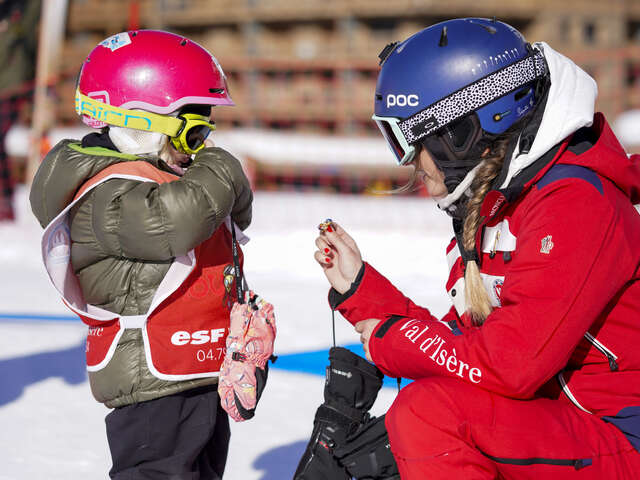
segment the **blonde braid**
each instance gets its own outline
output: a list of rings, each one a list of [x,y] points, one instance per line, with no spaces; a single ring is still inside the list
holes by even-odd
[[[462,237],[464,250],[474,251],[476,247],[476,234],[484,218],[480,214],[480,210],[486,195],[489,191],[494,180],[500,172],[503,166],[508,142],[505,138],[496,143],[494,148],[478,170],[475,178],[471,186],[472,195],[467,204]],[[484,287],[477,263],[473,259],[466,262],[465,275],[465,295],[469,314],[473,323],[480,326],[492,311],[492,306],[488,293]]]

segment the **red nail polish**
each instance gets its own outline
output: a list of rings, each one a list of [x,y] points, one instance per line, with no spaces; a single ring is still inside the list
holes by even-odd
[[[330,250],[329,248],[325,248],[324,251],[327,255],[330,251]]]
[[[327,229],[328,232],[333,232],[333,230],[331,226],[328,226]]]

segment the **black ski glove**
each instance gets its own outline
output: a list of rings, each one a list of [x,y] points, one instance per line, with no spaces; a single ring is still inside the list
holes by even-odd
[[[325,403],[335,406],[339,409],[346,407],[345,413],[364,413],[368,411],[376,400],[378,392],[382,386],[383,374],[377,367],[358,355],[342,347],[332,347],[329,352],[329,365],[326,371],[326,380],[324,392]]]
[[[389,439],[384,423],[385,415],[375,418],[371,418],[334,450],[334,455],[342,466],[344,466],[350,476],[360,480],[400,480],[398,468],[390,448]]]
[[[333,450],[338,442],[345,441],[347,431],[352,428],[353,423],[352,419],[343,415],[336,410],[323,404],[317,409],[314,421],[314,425],[310,440],[294,474],[294,480],[350,480],[351,476],[346,471],[337,461],[333,455]]]
[[[342,347],[332,347],[329,352],[330,363],[327,369],[324,393],[325,401],[317,410],[314,420],[314,427],[310,440],[294,474],[294,480],[348,480],[352,478],[338,462],[333,453],[334,447],[344,443],[349,435],[356,432],[369,418],[368,411],[373,404],[382,385],[383,374],[374,366],[361,357]]]

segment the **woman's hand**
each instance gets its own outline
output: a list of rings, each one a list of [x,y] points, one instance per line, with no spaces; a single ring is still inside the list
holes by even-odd
[[[336,223],[332,222],[326,230],[321,232],[315,242],[318,249],[314,254],[314,257],[321,266],[329,282],[334,289],[342,294],[349,290],[352,283],[356,278],[363,264],[360,252],[354,240]]]
[[[376,319],[369,319],[358,322],[355,326],[355,330],[360,334],[360,340],[363,345],[366,357],[369,361],[373,361],[370,355],[369,350],[369,342],[372,332],[381,321],[382,320]]]

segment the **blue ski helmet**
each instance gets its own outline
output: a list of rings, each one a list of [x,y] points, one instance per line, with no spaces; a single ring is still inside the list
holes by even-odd
[[[377,80],[374,118],[400,165],[405,165],[413,160],[420,145],[428,149],[437,165],[445,174],[445,181],[450,192],[481,159],[476,147],[481,139],[493,138],[503,133],[533,110],[541,94],[535,90],[537,82],[548,74],[543,54],[533,49],[519,32],[508,24],[494,20],[475,18],[464,18],[446,21],[424,29],[402,42],[389,44],[380,55],[382,67]]]

